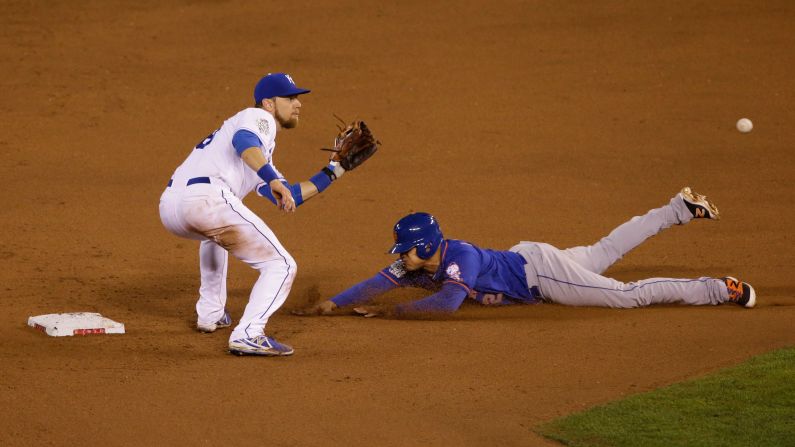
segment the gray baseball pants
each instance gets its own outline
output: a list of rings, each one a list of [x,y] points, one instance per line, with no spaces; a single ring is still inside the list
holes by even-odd
[[[693,218],[680,195],[676,195],[667,205],[651,210],[644,215],[635,217],[616,228],[608,235],[593,245],[576,247],[562,250],[545,243],[523,241],[509,249],[522,255],[527,261],[525,268],[529,287],[537,286],[544,301],[573,306],[592,306],[622,308],[631,308],[664,303],[678,303],[692,305],[719,304],[728,301],[728,293],[724,280],[706,277],[693,279],[654,278],[624,283],[600,274],[648,238],[675,224],[686,224]]]

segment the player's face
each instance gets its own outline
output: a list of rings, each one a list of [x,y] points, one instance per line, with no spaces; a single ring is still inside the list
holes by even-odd
[[[290,129],[295,127],[298,125],[301,103],[297,96],[292,96],[288,97],[277,97],[273,99],[274,105],[274,119],[280,124],[282,128]]]
[[[415,271],[420,269],[425,266],[426,261],[418,257],[416,253],[416,246],[409,251],[403,253],[402,252],[400,256],[405,266],[406,270],[411,271]]]

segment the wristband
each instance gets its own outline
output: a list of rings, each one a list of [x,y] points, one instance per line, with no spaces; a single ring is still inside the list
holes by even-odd
[[[269,183],[273,180],[280,178],[272,166],[268,162],[257,171],[257,175],[267,183]]]
[[[319,192],[323,191],[334,181],[344,174],[345,170],[340,166],[339,162],[330,162],[328,166],[323,167],[320,171],[308,180],[315,185]]]
[[[301,188],[300,183],[296,183],[292,185],[288,184],[284,182],[289,189],[290,189],[294,199],[296,206],[300,206],[303,202],[302,192]]]
[[[310,178],[309,181],[314,184],[319,192],[323,192],[333,181],[333,173],[325,167],[322,170]]]
[[[328,166],[323,169],[326,169],[330,170],[333,174],[333,180],[334,180],[342,176],[346,171],[340,164],[340,163],[335,161],[331,161]]]
[[[296,206],[300,206],[303,202],[302,191],[299,183],[291,185],[286,181],[282,179],[281,183],[290,189],[296,204]],[[274,204],[277,204],[277,200],[274,196],[269,184],[263,184],[257,189],[257,193],[261,196],[267,199]]]

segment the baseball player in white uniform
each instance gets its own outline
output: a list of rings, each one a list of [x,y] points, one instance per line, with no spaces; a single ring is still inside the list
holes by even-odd
[[[271,73],[261,78],[254,88],[254,107],[244,109],[226,120],[221,127],[197,144],[183,163],[176,169],[160,199],[159,210],[162,223],[171,232],[179,236],[200,241],[199,251],[201,282],[196,310],[198,315],[197,330],[211,333],[219,328],[231,326],[232,320],[225,307],[227,298],[226,279],[229,252],[259,272],[259,277],[254,286],[243,315],[229,337],[229,352],[240,355],[286,356],[294,352],[292,348],[265,335],[265,327],[269,318],[286,300],[296,275],[297,264],[265,222],[242,203],[241,199],[254,190],[286,212],[292,212],[304,202],[324,190],[346,171],[336,162],[331,162],[307,181],[290,185],[272,163],[277,131],[297,127],[301,106],[299,96],[311,91],[296,86],[291,77],[283,73]]]

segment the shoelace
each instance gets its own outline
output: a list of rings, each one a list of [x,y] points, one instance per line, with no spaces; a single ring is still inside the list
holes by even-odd
[[[267,336],[263,335],[260,335],[255,338],[254,344],[255,343],[262,346],[268,347],[272,347],[272,345],[269,340]]]

